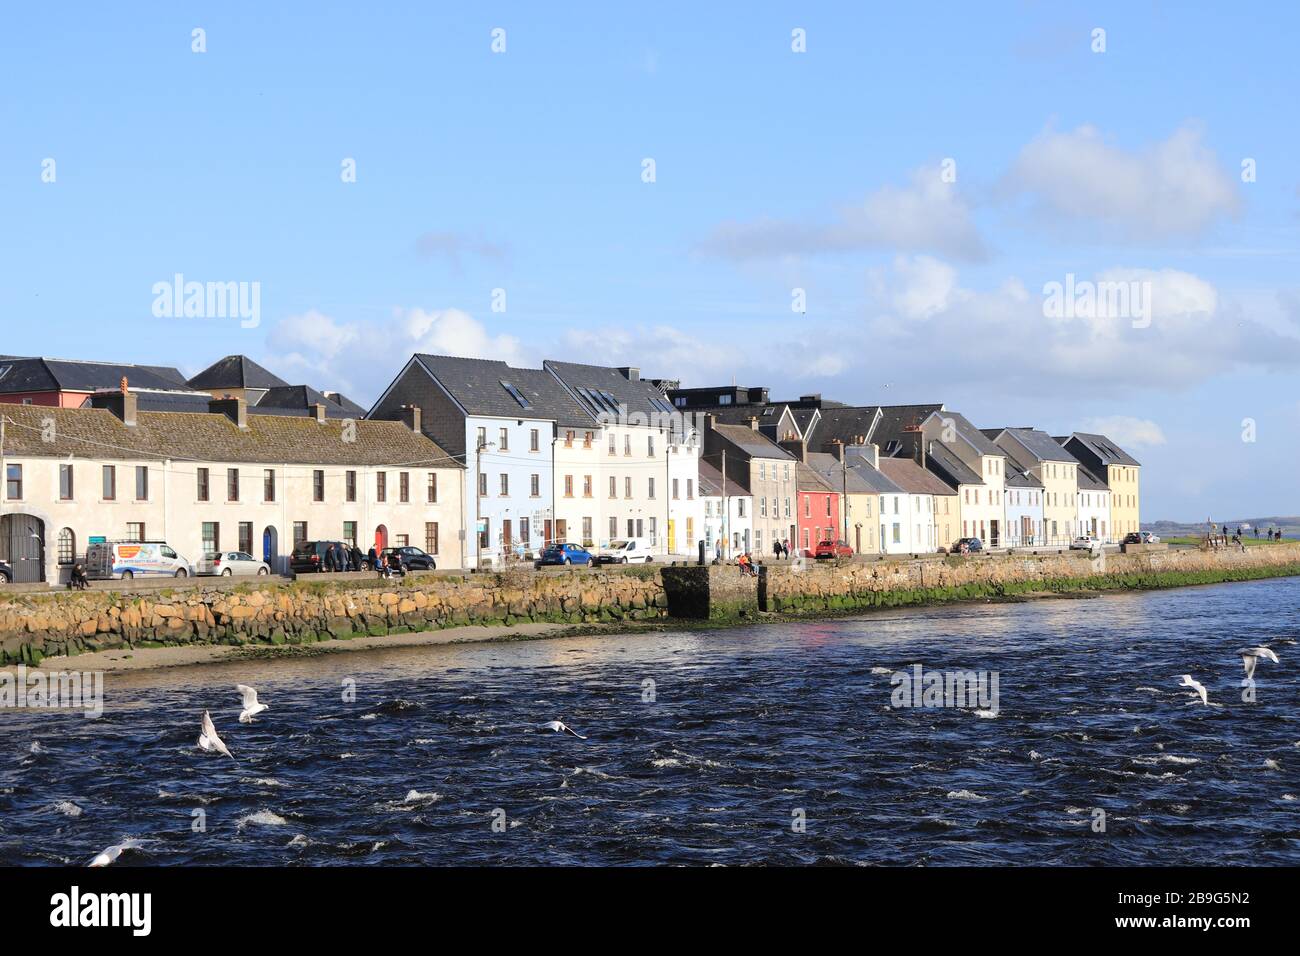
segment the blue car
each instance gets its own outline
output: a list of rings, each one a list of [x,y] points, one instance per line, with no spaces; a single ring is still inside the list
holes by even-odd
[[[593,557],[588,551],[577,545],[569,543],[548,546],[542,553],[537,562],[537,566],[580,565],[592,565]]]

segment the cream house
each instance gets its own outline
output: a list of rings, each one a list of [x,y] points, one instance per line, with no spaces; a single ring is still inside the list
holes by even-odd
[[[924,464],[957,490],[962,537],[978,537],[987,548],[1005,547],[1006,522],[1005,505],[1006,453],[959,413],[947,409],[929,414],[920,427],[929,454]],[[943,546],[951,546],[953,542],[948,540]]]
[[[546,360],[543,366],[593,418],[593,429],[576,428],[563,430],[555,448],[556,513],[572,528],[581,528],[581,540],[588,546],[607,547],[614,541],[635,537],[648,538],[652,549],[663,557],[695,554],[703,536],[704,508],[698,492],[700,443],[688,417],[679,413],[655,385],[640,377],[640,370]]]
[[[420,434],[418,409],[404,409],[405,421],[350,422],[314,417],[250,414],[243,399],[213,400],[207,413],[138,411],[134,392],[94,394],[92,407],[78,410],[6,405],[3,464],[8,479],[0,505],[0,557],[14,557],[25,569],[19,580],[58,582],[92,539],[165,541],[193,563],[207,550],[242,550],[284,572],[295,541],[344,540],[364,550],[409,544],[431,553],[442,568],[462,567],[464,560],[461,512],[463,471],[439,446]]]

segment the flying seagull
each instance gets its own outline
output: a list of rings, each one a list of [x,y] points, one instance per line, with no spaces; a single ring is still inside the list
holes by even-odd
[[[1203,704],[1208,705],[1208,693],[1205,687],[1190,676],[1192,675],[1183,675],[1181,679],[1180,686],[1188,687],[1195,691],[1199,696]]]
[[[92,867],[105,867],[116,861],[124,850],[140,847],[140,841],[134,840],[126,840],[120,844],[110,846],[97,855],[87,866]]]
[[[202,721],[202,731],[197,743],[198,747],[205,751],[216,751],[234,759],[228,748],[218,735],[208,711],[204,710]]]
[[[257,692],[254,688],[241,684],[236,686],[236,690],[241,694],[243,709],[238,718],[240,723],[252,723],[254,716],[268,709],[267,705],[259,703]]]
[[[556,720],[543,724],[540,729],[546,730],[550,730],[557,733],[567,733],[581,740],[586,740],[586,737],[577,733],[561,721]]]
[[[1247,679],[1253,678],[1258,658],[1262,658],[1278,664],[1279,659],[1275,652],[1264,646],[1242,648],[1238,653],[1242,658]]]

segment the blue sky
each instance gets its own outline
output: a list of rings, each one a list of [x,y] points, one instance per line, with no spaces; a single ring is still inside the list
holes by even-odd
[[[1300,17],[1291,5],[1005,3],[928,5],[923,13],[853,3],[588,5],[484,4],[135,4],[130,16],[96,3],[6,8],[0,23],[0,259],[0,352],[174,364],[192,373],[224,354],[245,352],[292,381],[340,389],[368,405],[415,348],[538,363],[544,357],[638,365],[648,375],[768,385],[778,398],[816,391],[849,403],[944,401],[982,426],[1104,427],[1143,462],[1145,519],[1297,513],[1300,339],[1300,171],[1292,42]],[[260,324],[248,329],[232,318],[155,318],[152,287],[178,273],[197,281],[261,283]],[[1044,316],[1044,284],[1076,278],[1144,283],[1150,294],[1150,323],[1104,314],[1065,321]],[[793,289],[806,290],[806,315],[791,312]],[[806,53],[791,51],[793,29],[806,30]],[[193,29],[205,30],[206,53],[191,52]],[[492,29],[505,29],[505,53],[492,52]],[[344,160],[356,160],[356,182],[341,181]],[[1094,28],[1105,29],[1105,52],[1092,52]],[[1241,182],[1245,158],[1255,160],[1256,181]],[[505,312],[492,312],[493,289],[505,290]],[[643,182],[644,159],[655,160],[655,182]],[[54,159],[55,182],[42,182],[44,160]]]

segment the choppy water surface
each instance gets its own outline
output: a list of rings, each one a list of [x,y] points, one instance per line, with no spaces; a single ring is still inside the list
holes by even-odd
[[[107,708],[99,721],[64,713],[0,712],[0,863],[79,864],[128,836],[146,841],[117,864],[552,864],[713,863],[1048,864],[1300,864],[1300,767],[1298,582],[1280,580],[1078,600],[902,610],[856,618],[714,631],[352,653],[308,660],[214,665],[107,677]],[[928,668],[998,671],[1001,711],[995,719],[964,710],[890,708],[890,673],[918,662]],[[1282,664],[1259,663],[1257,703],[1241,703],[1239,646],[1270,640]],[[236,682],[253,683],[272,708],[253,726],[237,724]],[[197,751],[199,714],[208,707],[236,760]],[[1177,682],[1188,671],[1208,687],[1212,706],[1196,704]],[[586,742],[533,729],[558,717],[590,737]],[[356,680],[356,703],[342,701],[343,679]],[[1106,833],[1092,831],[1095,808],[1106,811]],[[199,808],[206,814],[206,833],[191,832]],[[801,809],[807,832],[791,827]]]

